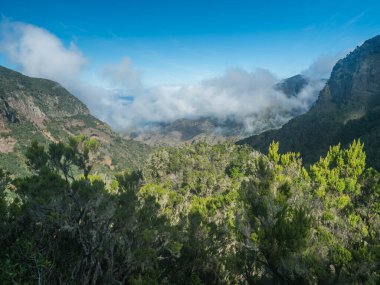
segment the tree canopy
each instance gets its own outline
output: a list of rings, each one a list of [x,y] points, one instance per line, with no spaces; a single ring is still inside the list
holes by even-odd
[[[5,171],[0,171],[0,279],[2,284],[231,284],[378,284],[380,280],[380,173],[365,166],[366,157],[361,141],[353,141],[347,150],[335,145],[316,163],[305,169],[298,153],[278,154],[279,144],[272,142],[266,156],[243,146],[238,146],[228,143],[213,145],[201,142],[176,148],[160,148],[152,154],[142,169],[118,173],[111,181],[102,179],[101,173],[91,173],[99,145],[97,140],[80,136],[70,139],[68,143],[52,143],[46,148],[33,141],[26,153],[27,163],[33,174],[22,178],[12,178]]]

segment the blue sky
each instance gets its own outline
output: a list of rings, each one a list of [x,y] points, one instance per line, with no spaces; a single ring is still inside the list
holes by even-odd
[[[368,38],[378,34],[380,30],[380,1],[251,1],[243,0],[237,1],[213,0],[171,1],[167,0],[157,1],[147,0],[125,1],[16,1],[3,1],[0,11],[3,17],[35,25],[48,30],[66,43],[74,42],[92,63],[92,70],[105,63],[116,61],[125,56],[130,57],[136,67],[144,71],[144,81],[148,84],[175,84],[195,81],[220,74],[228,67],[241,67],[251,70],[258,67],[267,68],[284,77],[300,72],[319,56],[345,52]]]
[[[183,1],[179,0],[93,1],[24,1],[2,1],[0,8],[0,64],[17,70],[29,76],[48,78],[59,82],[88,106],[92,113],[115,128],[123,130],[145,125],[151,122],[168,122],[181,118],[191,118],[211,116],[223,119],[232,116],[244,120],[248,117],[255,118],[266,111],[290,113],[294,110],[306,111],[315,100],[322,86],[319,79],[327,78],[335,62],[364,41],[380,33],[380,1],[371,0],[355,1],[310,0],[296,1],[201,0]],[[313,80],[298,98],[289,99],[272,87],[280,80],[299,73],[309,76]],[[283,118],[283,123],[290,118]]]

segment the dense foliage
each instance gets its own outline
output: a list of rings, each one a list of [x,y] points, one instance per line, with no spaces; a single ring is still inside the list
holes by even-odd
[[[380,174],[372,169],[366,169],[362,143],[355,141],[346,150],[336,146],[309,169],[305,169],[297,153],[278,154],[278,143],[271,143],[267,157],[246,147],[226,143],[212,146],[202,142],[177,148],[163,148],[156,151],[141,170],[121,173],[109,184],[91,171],[99,146],[97,141],[80,136],[70,139],[69,143],[52,143],[47,150],[34,141],[27,151],[28,165],[34,175],[12,180],[6,172],[0,172],[0,276],[1,284],[380,284]]]

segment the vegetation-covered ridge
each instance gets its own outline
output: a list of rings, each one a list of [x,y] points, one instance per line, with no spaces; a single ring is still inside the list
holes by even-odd
[[[180,148],[162,148],[153,153],[142,170],[121,173],[108,185],[99,176],[89,173],[99,145],[95,140],[79,137],[70,139],[69,143],[51,143],[47,150],[35,141],[27,150],[28,164],[33,174],[27,177],[12,180],[5,172],[1,171],[0,196],[0,279],[2,284],[380,284],[380,173],[365,166],[365,155],[362,142],[354,141],[346,150],[338,146],[331,147],[326,156],[307,169],[303,167],[299,154],[294,153],[278,154],[279,143],[271,143],[268,155],[263,155],[248,148],[227,143],[211,146],[205,143],[186,145]],[[83,172],[81,176],[72,175],[73,169]]]

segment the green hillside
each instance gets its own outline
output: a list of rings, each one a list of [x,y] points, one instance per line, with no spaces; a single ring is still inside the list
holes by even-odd
[[[80,134],[98,139],[102,145],[100,152],[100,163],[95,166],[95,170],[101,170],[106,173],[119,170],[138,167],[145,158],[150,148],[141,143],[130,140],[126,140],[111,130],[109,126],[92,116],[86,106],[63,87],[57,83],[46,79],[31,78],[0,66],[0,110],[2,115],[0,119],[0,166],[16,175],[23,175],[28,172],[24,162],[24,155],[27,145],[28,147],[33,139],[45,144],[58,141],[67,141],[68,137]]]

